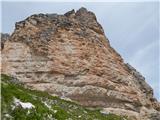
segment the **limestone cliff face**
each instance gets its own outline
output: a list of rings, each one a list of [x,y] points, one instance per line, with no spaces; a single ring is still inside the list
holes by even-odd
[[[4,34],[5,33],[0,33],[1,42],[0,40],[1,47],[1,51],[4,47],[4,45],[7,40],[9,40],[10,35],[6,33]]]
[[[144,77],[128,64],[124,63],[121,57],[110,45],[108,40],[105,36],[101,25],[97,22],[96,17],[92,12],[88,11],[84,8],[82,8],[77,11],[72,10],[63,15],[51,14],[42,14],[32,15],[23,21],[16,23],[15,30],[8,40],[5,43],[2,52],[2,72],[16,77],[27,86],[31,88],[51,93],[51,94],[69,98],[76,101],[85,106],[94,107],[100,107],[104,108],[103,110],[108,112],[130,116],[129,117],[134,120],[158,120],[158,116],[160,108],[159,104],[153,97],[153,90],[145,81]]]

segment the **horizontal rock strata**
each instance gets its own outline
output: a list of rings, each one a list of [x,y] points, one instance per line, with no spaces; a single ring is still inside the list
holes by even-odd
[[[41,14],[33,15],[20,22],[17,22],[13,33],[9,38],[9,40],[4,43],[4,47],[2,51],[2,72],[16,77],[30,88],[48,92],[54,95],[56,95],[69,98],[76,101],[85,106],[92,107],[102,107],[106,111],[129,116],[132,120],[152,120],[151,115],[154,114],[159,115],[160,105],[153,97],[153,90],[145,81],[144,77],[131,66],[129,64],[125,64],[121,57],[110,45],[109,40],[105,37],[104,32],[100,24],[97,22],[96,17],[92,12],[88,11],[84,8],[82,8],[77,11],[72,10],[63,15],[53,14]]]

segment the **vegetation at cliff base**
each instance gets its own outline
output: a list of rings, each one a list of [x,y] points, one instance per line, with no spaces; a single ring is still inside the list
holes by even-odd
[[[45,92],[43,92],[32,90],[26,88],[22,85],[18,84],[13,78],[2,74],[1,77],[1,120],[126,120],[126,118],[119,116],[111,114],[103,114],[98,110],[90,110],[77,104],[73,102],[64,100],[54,96],[52,96]]]

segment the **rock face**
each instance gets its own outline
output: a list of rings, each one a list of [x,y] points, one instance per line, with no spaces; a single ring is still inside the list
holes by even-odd
[[[4,47],[4,45],[7,40],[9,40],[10,35],[6,33],[5,34],[1,33],[0,34],[1,42],[0,40],[1,46],[1,51]]]
[[[2,52],[2,73],[8,74],[16,77],[27,86],[31,88],[51,93],[51,94],[69,98],[76,101],[85,106],[92,107],[102,107],[103,111],[130,116],[130,119],[137,120],[156,120],[160,110],[160,104],[153,97],[153,90],[145,81],[144,77],[131,66],[124,63],[121,57],[110,45],[108,40],[105,36],[101,25],[97,22],[96,17],[92,12],[88,11],[84,8],[82,8],[77,11],[72,10],[63,15],[51,14],[42,14],[32,15],[23,21],[16,23],[15,30],[10,37],[10,40],[5,42],[5,46]]]

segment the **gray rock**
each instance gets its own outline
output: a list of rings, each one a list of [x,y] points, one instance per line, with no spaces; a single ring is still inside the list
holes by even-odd
[[[46,15],[49,19],[53,20],[58,18],[58,14],[46,14]]]
[[[30,19],[30,21],[29,22],[33,25],[37,25],[37,21],[34,19]]]
[[[1,43],[1,47],[2,51],[4,47],[6,41],[9,40],[10,35],[7,33],[0,33]]]
[[[150,120],[160,120],[160,113],[152,113],[150,116]]]
[[[126,65],[131,74],[136,78],[138,85],[140,85],[142,90],[144,93],[153,95],[153,89],[149,86],[150,85],[145,82],[145,78],[142,76],[140,72],[139,72],[133,67],[129,64],[127,63]]]
[[[75,10],[74,9],[70,11],[64,14],[64,15],[68,17],[72,15],[73,14],[75,14]]]

